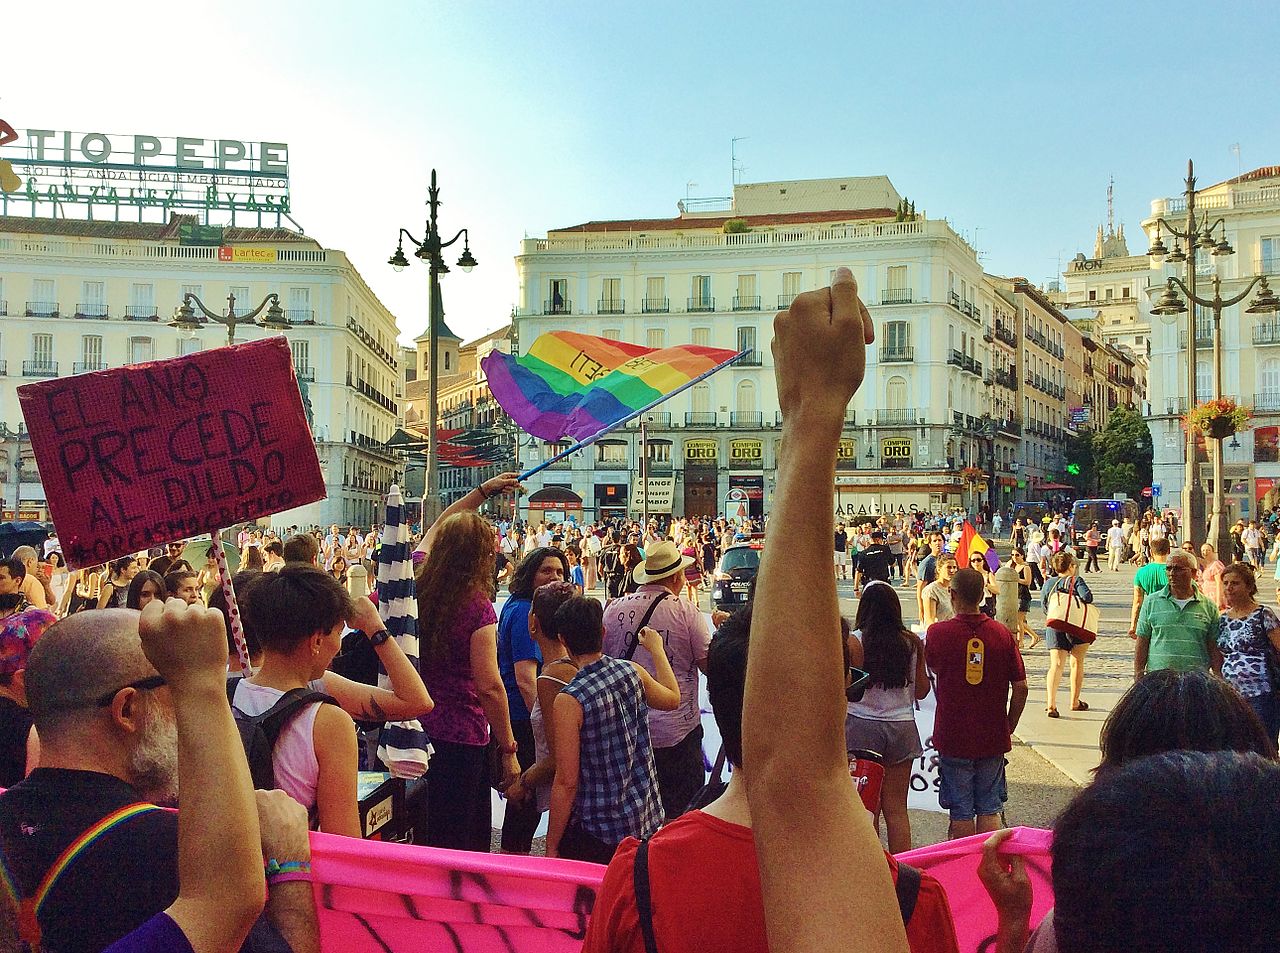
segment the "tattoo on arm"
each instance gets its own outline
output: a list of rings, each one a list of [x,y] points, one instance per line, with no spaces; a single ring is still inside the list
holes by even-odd
[[[388,720],[386,712],[378,702],[375,697],[371,695],[367,707],[362,707],[360,715],[362,720],[384,721]]]

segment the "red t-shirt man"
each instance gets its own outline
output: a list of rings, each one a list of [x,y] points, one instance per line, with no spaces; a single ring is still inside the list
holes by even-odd
[[[768,953],[759,871],[752,830],[700,811],[690,811],[661,829],[649,843],[648,865],[656,946],[664,953],[704,953],[709,950],[732,950],[736,953]],[[645,953],[634,888],[634,862],[639,842],[629,837],[619,846],[603,880],[585,938],[583,953]],[[923,872],[916,905],[906,929],[911,953],[959,953],[951,910],[940,882]],[[896,884],[898,863],[885,853]]]
[[[1025,667],[1009,629],[977,611],[970,613],[959,613],[952,619],[930,625],[926,639],[926,661],[935,678],[936,706],[933,741],[940,756],[952,758],[979,760],[1003,755],[1012,749],[1009,701],[1011,685],[1026,681]]]

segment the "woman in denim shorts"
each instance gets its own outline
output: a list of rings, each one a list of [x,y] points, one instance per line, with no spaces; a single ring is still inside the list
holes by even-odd
[[[848,703],[846,723],[846,750],[867,749],[882,755],[885,771],[880,810],[884,818],[890,852],[897,853],[911,849],[911,831],[907,808],[907,796],[913,762],[923,751],[914,716],[915,702],[930,691],[922,642],[903,623],[899,596],[890,584],[874,580],[864,587],[855,619],[855,628],[847,641],[851,666],[866,670],[871,676],[861,701]]]

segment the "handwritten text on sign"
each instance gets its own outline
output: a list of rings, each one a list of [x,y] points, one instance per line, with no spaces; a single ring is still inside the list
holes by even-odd
[[[17,389],[52,516],[69,563],[77,567],[98,563],[168,541],[205,533],[323,498],[326,491],[284,337],[273,337],[246,344],[211,350],[169,360],[25,385]]]

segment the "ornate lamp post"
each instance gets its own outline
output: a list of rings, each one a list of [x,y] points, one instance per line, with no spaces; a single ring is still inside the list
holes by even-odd
[[[400,228],[397,249],[388,262],[398,273],[410,264],[403,251],[403,240],[407,239],[415,249],[414,256],[429,265],[429,315],[428,346],[430,357],[428,368],[428,417],[429,423],[426,483],[422,520],[424,530],[434,523],[440,512],[438,478],[437,430],[439,425],[438,388],[439,376],[438,343],[440,326],[443,321],[443,309],[438,278],[450,270],[443,260],[442,252],[462,237],[465,249],[457,264],[465,272],[470,272],[478,263],[469,250],[469,233],[465,227],[447,241],[442,241],[437,220],[440,203],[436,172],[433,168],[428,193],[429,216],[423,241],[419,242],[406,229]]]
[[[1156,221],[1156,237],[1147,253],[1156,264],[1166,259],[1171,263],[1185,262],[1185,282],[1182,286],[1190,298],[1195,298],[1197,277],[1196,258],[1199,250],[1205,250],[1217,258],[1235,253],[1225,237],[1225,226],[1220,239],[1213,237],[1218,228],[1225,225],[1225,219],[1220,217],[1210,225],[1196,217],[1196,196],[1193,163],[1189,160],[1184,192],[1186,211],[1185,223],[1181,229],[1160,216]],[[1193,533],[1200,533],[1204,526],[1204,490],[1199,480],[1195,457],[1196,439],[1194,432],[1188,427],[1184,478],[1182,493],[1182,514],[1186,538],[1191,539]],[[1196,333],[1194,311],[1188,314],[1187,374],[1188,386],[1188,411],[1197,404],[1196,385]],[[1175,239],[1172,252],[1166,248],[1162,239],[1162,231],[1168,231]],[[1152,310],[1160,315],[1170,312],[1159,310],[1159,305]],[[1185,254],[1178,242],[1186,242]]]
[[[193,332],[199,329],[204,323],[196,317],[195,311],[191,306],[193,302],[206,319],[225,325],[228,330],[228,346],[234,344],[235,329],[239,325],[258,325],[257,316],[266,308],[266,317],[259,325],[269,330],[284,332],[291,327],[280,305],[277,293],[269,293],[258,306],[246,314],[237,315],[235,311],[235,294],[228,294],[228,307],[225,315],[220,315],[208,309],[196,294],[184,293],[182,303],[175,311],[173,319],[168,325],[181,331]]]
[[[1222,399],[1221,315],[1223,309],[1244,301],[1256,286],[1259,292],[1246,309],[1246,313],[1255,314],[1273,313],[1280,310],[1280,301],[1270,289],[1265,276],[1256,276],[1236,295],[1224,299],[1221,294],[1221,279],[1216,275],[1212,277],[1213,298],[1204,298],[1194,292],[1194,280],[1190,286],[1176,277],[1169,277],[1165,291],[1152,311],[1167,320],[1176,320],[1177,315],[1189,310],[1176,289],[1180,289],[1192,305],[1210,309],[1212,313],[1213,355],[1213,399]],[[1223,514],[1224,501],[1223,472],[1223,441],[1228,434],[1214,437],[1216,441],[1213,457],[1213,498],[1208,536],[1219,555],[1230,551],[1231,544],[1230,535]],[[1188,426],[1188,453],[1193,455],[1195,435],[1194,428]],[[1191,338],[1194,334],[1193,326],[1189,332],[1189,354],[1193,354]],[[1188,538],[1192,528],[1188,524]]]

